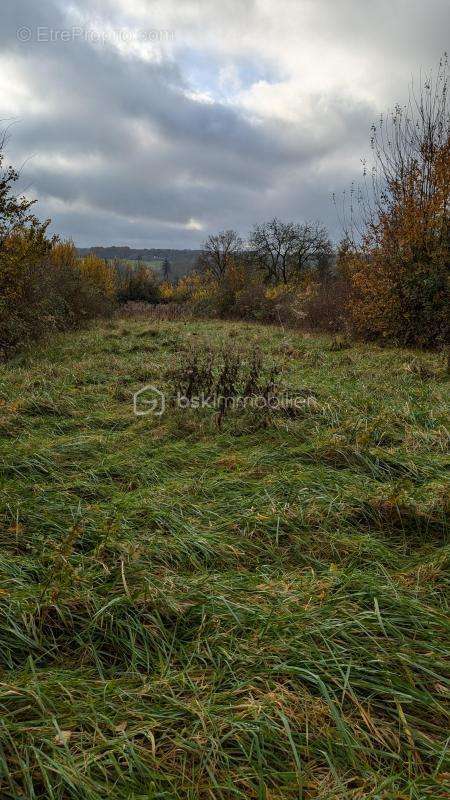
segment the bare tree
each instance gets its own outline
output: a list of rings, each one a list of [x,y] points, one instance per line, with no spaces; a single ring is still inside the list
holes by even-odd
[[[257,264],[265,273],[267,281],[274,283],[282,282],[286,283],[297,274],[308,267],[317,268],[324,268],[325,263],[331,263],[332,251],[332,246],[325,229],[317,223],[306,223],[302,225],[291,222],[285,223],[275,218],[268,222],[255,225],[249,240],[250,249]]]
[[[255,225],[251,234],[249,243],[255,259],[259,267],[265,272],[268,282],[283,282],[287,283],[293,258],[296,251],[300,228],[297,224],[291,222],[285,223],[274,217],[271,221]]]
[[[300,272],[309,267],[323,269],[327,260],[330,261],[332,256],[332,246],[325,227],[316,222],[307,222],[298,227],[297,245],[295,252],[295,267],[296,271]]]
[[[330,277],[334,263],[335,265],[336,255],[331,241],[327,238],[318,248],[314,257],[315,261],[315,267],[322,280],[326,278]]]
[[[218,281],[222,280],[228,269],[238,257],[243,249],[243,244],[242,240],[236,231],[230,229],[222,231],[215,235],[210,235],[204,243],[198,264],[200,270],[211,273]]]

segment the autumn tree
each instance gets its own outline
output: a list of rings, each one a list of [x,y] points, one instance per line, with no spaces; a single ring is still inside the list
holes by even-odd
[[[48,225],[48,221],[42,225],[31,210],[35,202],[15,193],[14,188],[20,176],[19,172],[11,166],[5,166],[3,149],[5,144],[5,134],[0,137],[0,248],[2,248],[7,238],[16,232],[26,227],[28,228],[32,227],[36,229],[41,226],[41,224],[43,232]]]
[[[5,135],[0,140],[0,358],[7,354],[32,335],[39,335],[45,330],[51,311],[50,293],[48,289],[49,276],[46,266],[46,260],[53,243],[46,235],[48,221],[41,223],[31,211],[33,202],[15,193],[15,186],[19,178],[19,172],[10,166],[4,166],[4,151]]]
[[[159,299],[159,292],[154,272],[151,268],[143,264],[139,260],[136,266],[128,261],[122,262],[118,260],[114,262],[114,267],[116,275],[117,291],[117,295],[119,303],[124,303],[129,301],[136,302],[143,302],[156,303]]]
[[[450,232],[449,213],[450,181],[450,119],[448,101],[448,63],[443,59],[436,74],[423,82],[416,90],[412,89],[407,106],[398,106],[372,129],[372,146],[375,165],[366,191],[360,193],[359,204],[362,229],[349,231],[354,251],[347,261],[352,288],[351,316],[357,332],[369,338],[386,338],[403,344],[426,347],[440,345],[448,339],[448,281]]]
[[[48,237],[47,230],[49,221],[41,222],[32,212],[33,202],[22,196],[18,196],[14,190],[19,177],[19,172],[11,167],[4,167],[2,148],[5,140],[0,138],[0,359],[8,356],[26,343],[34,340],[54,330],[62,330],[77,326],[86,320],[111,313],[116,300],[115,274],[108,264],[93,255],[80,260],[73,242],[59,242],[57,237]]]

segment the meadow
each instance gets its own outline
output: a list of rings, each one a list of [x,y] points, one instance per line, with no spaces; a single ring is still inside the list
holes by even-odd
[[[0,366],[0,797],[5,800],[204,799],[311,800],[418,800],[449,797],[448,730],[449,715],[448,518],[448,380],[444,355],[378,347],[249,323],[152,321],[144,318],[101,322],[84,331],[59,335]],[[131,395],[148,382],[170,390],[172,369],[188,348],[221,348],[225,341],[246,353],[258,344],[267,362],[278,365],[285,383],[306,400],[295,414],[230,411],[219,428],[213,411],[168,408],[162,416],[135,417]]]

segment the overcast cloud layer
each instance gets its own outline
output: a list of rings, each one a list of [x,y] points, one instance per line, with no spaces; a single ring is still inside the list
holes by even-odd
[[[232,226],[245,235],[254,222],[276,216],[292,220],[321,219],[336,238],[340,231],[331,198],[361,174],[361,159],[367,155],[371,123],[396,101],[405,102],[411,77],[436,65],[447,44],[450,21],[449,0],[311,0],[97,0],[2,0],[0,11],[0,117],[9,128],[8,159],[22,166],[22,187],[38,200],[39,217],[52,217],[52,230],[80,245],[125,244],[136,247],[197,247],[209,232]]]

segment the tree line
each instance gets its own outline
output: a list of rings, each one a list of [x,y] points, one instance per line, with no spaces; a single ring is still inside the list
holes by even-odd
[[[342,239],[335,250],[321,222],[287,222],[276,218],[254,225],[245,243],[235,230],[224,230],[208,236],[198,257],[195,271],[180,279],[174,279],[170,263],[166,259],[161,280],[146,266],[107,261],[92,253],[80,258],[74,244],[48,235],[49,220],[42,222],[33,214],[33,203],[13,191],[19,176],[14,168],[4,165],[3,139],[0,143],[0,356],[4,357],[25,344],[53,330],[67,330],[81,325],[91,319],[113,313],[118,304],[135,301],[184,305],[193,313],[272,321],[327,330],[342,330],[361,338],[422,347],[441,347],[449,341],[448,298],[450,227],[450,122],[448,98],[448,62],[444,57],[436,73],[412,92],[406,105],[397,107],[372,128],[371,141],[375,167],[363,175],[362,189],[352,189],[341,207]]]
[[[254,226],[246,246],[240,236],[233,230],[226,230],[214,235],[210,235],[205,242],[198,262],[199,270],[212,273],[217,280],[222,280],[231,264],[237,261],[246,262],[249,268],[254,267],[260,270],[267,283],[271,284],[282,283],[287,284],[307,268],[315,268],[325,273],[330,271],[333,261],[333,247],[326,230],[319,222],[305,223],[284,222],[275,217],[271,220]]]
[[[245,243],[234,230],[226,230],[207,238],[198,262],[198,277],[187,277],[176,289],[165,287],[163,293],[167,299],[189,303],[202,311],[212,308],[219,312],[262,319],[283,319],[287,322],[332,330],[340,328],[362,338],[419,347],[440,347],[449,341],[448,301],[450,225],[449,207],[450,187],[450,133],[448,91],[448,61],[444,56],[436,73],[412,90],[405,106],[399,105],[372,127],[371,138],[374,166],[370,172],[364,169],[362,189],[352,188],[343,201],[341,209],[343,235],[335,253],[325,228],[319,223],[283,222],[276,218],[254,227]]]

